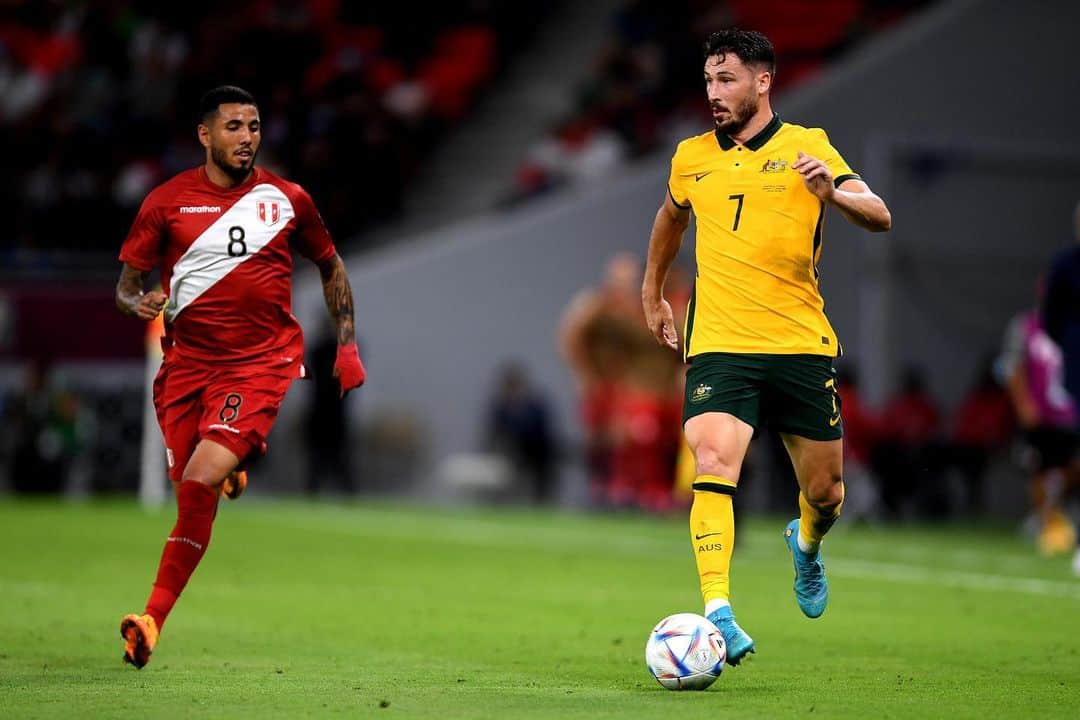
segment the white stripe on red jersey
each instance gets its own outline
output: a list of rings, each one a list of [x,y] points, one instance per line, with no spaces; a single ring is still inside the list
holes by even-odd
[[[274,185],[264,183],[256,186],[238,200],[194,240],[177,262],[173,266],[171,276],[171,294],[165,313],[166,321],[172,323],[183,310],[242,263],[248,261],[274,238],[295,215],[292,204],[283,192]]]

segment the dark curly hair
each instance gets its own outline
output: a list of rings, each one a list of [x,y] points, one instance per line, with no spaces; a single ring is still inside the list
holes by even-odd
[[[711,34],[703,45],[704,60],[714,56],[725,57],[728,53],[735,54],[745,65],[755,65],[775,76],[776,69],[774,48],[766,36],[759,32],[743,30],[736,28],[728,28]]]
[[[257,106],[254,97],[248,92],[240,87],[229,85],[225,85],[211,89],[202,96],[199,107],[199,120],[204,123],[208,121],[210,117],[218,112],[220,105],[233,103]]]

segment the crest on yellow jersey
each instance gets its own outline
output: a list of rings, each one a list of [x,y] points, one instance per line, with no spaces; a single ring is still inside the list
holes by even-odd
[[[780,159],[775,160],[769,159],[763,165],[761,169],[761,173],[783,173],[787,168],[787,161]]]

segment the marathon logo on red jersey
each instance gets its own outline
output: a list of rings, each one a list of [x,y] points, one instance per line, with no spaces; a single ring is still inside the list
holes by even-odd
[[[296,215],[290,199],[274,184],[264,183],[256,186],[230,206],[194,240],[172,268],[170,301],[165,311],[166,320],[171,324],[183,310],[240,265],[250,259],[272,241]]]
[[[197,214],[220,213],[222,212],[222,206],[213,206],[203,205],[201,206],[181,206],[178,211],[182,214]]]

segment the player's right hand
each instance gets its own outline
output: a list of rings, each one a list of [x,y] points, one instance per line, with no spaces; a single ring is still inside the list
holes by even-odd
[[[644,309],[648,326],[658,343],[678,351],[678,336],[675,327],[672,308],[668,301],[662,299],[657,303],[645,303]]]
[[[134,313],[138,318],[148,321],[154,320],[167,304],[169,298],[164,293],[157,291],[151,291],[141,295],[137,304],[134,309]]]

